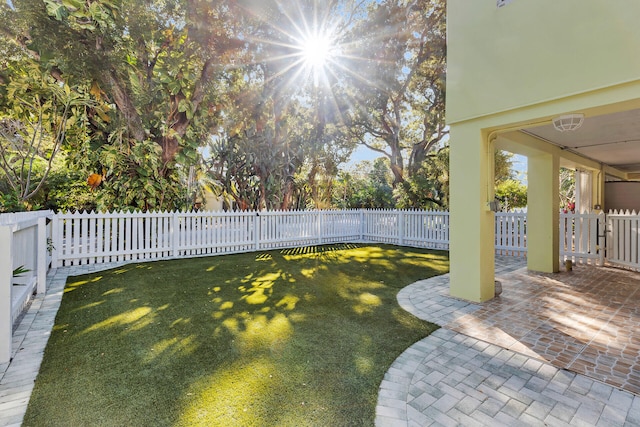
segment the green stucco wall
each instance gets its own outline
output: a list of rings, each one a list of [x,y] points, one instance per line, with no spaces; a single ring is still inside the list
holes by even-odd
[[[495,0],[448,0],[448,13],[447,119],[451,123],[563,98],[640,79],[640,0],[516,0],[504,7],[497,9]]]

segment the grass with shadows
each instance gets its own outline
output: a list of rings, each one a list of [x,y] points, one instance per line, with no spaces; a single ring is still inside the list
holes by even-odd
[[[395,295],[403,287],[415,281],[448,271],[448,253],[388,246],[338,245],[223,256],[133,264],[103,272],[69,278],[23,425],[97,426],[102,425],[237,426],[324,426],[373,425],[378,388],[386,370],[402,351],[437,327],[414,317],[399,307]]]

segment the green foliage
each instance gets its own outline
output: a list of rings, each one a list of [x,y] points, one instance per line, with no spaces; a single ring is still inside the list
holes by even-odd
[[[341,173],[334,189],[333,194],[334,204],[343,209],[366,208],[393,208],[395,204],[393,197],[393,191],[391,183],[393,179],[389,166],[389,161],[385,158],[378,158],[372,163],[367,161],[359,162],[353,171]]]
[[[497,183],[495,190],[495,197],[501,202],[503,209],[507,210],[517,208],[524,208],[527,204],[527,187],[519,181],[512,179],[507,179]]]
[[[560,172],[559,176],[560,184],[559,194],[560,198],[560,207],[563,209],[568,209],[571,203],[575,203],[575,171],[565,168],[560,168]]]
[[[97,209],[96,198],[96,193],[88,190],[86,182],[86,173],[70,168],[63,164],[54,168],[50,174],[46,184],[43,188],[41,200],[40,202],[45,209],[50,209],[56,211],[85,211],[89,212]]]
[[[189,180],[189,171],[200,171],[205,166],[201,157],[208,142],[235,139],[231,152],[223,147],[211,151],[206,163],[217,190],[231,204],[244,208],[330,207],[338,169],[359,142],[388,152],[394,187],[404,179],[404,158],[409,156],[409,179],[447,132],[444,126],[444,0],[422,0],[410,3],[341,1],[324,3],[301,1],[296,10],[286,10],[279,2],[182,0],[141,2],[130,0],[15,0],[12,7],[0,2],[0,83],[11,80],[19,93],[35,86],[27,80],[38,75],[72,95],[91,102],[70,108],[64,137],[58,149],[72,182],[64,182],[62,171],[50,183],[47,177],[56,167],[47,155],[37,156],[27,170],[30,183],[40,182],[29,190],[31,201],[25,203],[23,190],[12,189],[22,200],[18,205],[38,203],[62,209],[189,208],[205,179]],[[299,43],[316,22],[324,30],[330,30],[338,55],[322,67],[310,67],[301,61]],[[357,191],[356,205],[387,206],[394,204],[386,184],[379,183]],[[89,176],[104,172],[105,179],[92,193],[86,183]],[[44,117],[59,115],[43,96],[39,98]],[[2,116],[25,123],[16,112],[3,105]],[[11,86],[0,84],[0,103],[6,103]],[[0,179],[2,189],[11,187],[7,172]],[[35,66],[39,73],[17,71]],[[19,207],[5,196],[7,206]]]
[[[88,94],[80,87],[73,88],[64,82],[57,81],[35,61],[24,61],[12,66],[7,75],[8,82],[6,97],[0,101],[0,168],[3,173],[0,177],[0,187],[4,187],[5,191],[11,192],[20,204],[28,204],[30,200],[38,195],[54,165],[54,160],[60,151],[75,144],[87,136],[88,109],[93,105]]]
[[[0,213],[17,212],[26,211],[31,210],[29,204],[21,201],[17,194],[9,190],[3,190],[0,194]]]
[[[358,71],[350,76],[348,85],[354,87],[351,93],[353,106],[346,114],[348,131],[357,141],[389,156],[395,188],[407,178],[405,171],[405,157],[409,152],[409,175],[417,173],[430,151],[440,144],[448,133],[444,116],[446,53],[445,30],[445,0],[420,0],[409,3],[390,1],[379,1],[370,3],[367,19],[357,22],[350,41],[358,48],[358,57],[351,66]]]
[[[253,131],[243,132],[232,137],[216,140],[210,144],[211,156],[208,163],[209,171],[220,192],[225,198],[228,205],[232,200],[240,210],[280,209],[282,202],[283,187],[292,179],[291,173],[299,166],[301,156],[300,147],[295,141],[279,142],[271,129],[265,129],[261,132]]]
[[[494,170],[496,184],[506,180],[510,180],[515,179],[513,167],[513,154],[505,151],[500,150],[496,150],[494,155],[494,159],[495,163]]]
[[[236,23],[229,5],[198,2],[136,2],[128,0],[100,0],[89,2],[72,0],[39,2],[27,0],[16,2],[18,16],[29,23],[29,48],[42,67],[66,82],[75,81],[87,88],[99,104],[90,111],[89,122],[83,124],[90,137],[68,146],[69,160],[68,165],[86,176],[107,169],[108,180],[100,186],[96,202],[99,208],[171,208],[185,205],[185,178],[190,167],[198,163],[198,149],[217,123],[220,111],[214,108],[220,103],[218,86],[232,80],[223,65],[230,60],[229,54],[236,48],[231,31]]]
[[[27,269],[23,266],[25,265],[22,265],[18,267],[14,269],[13,268],[12,276],[15,277],[20,277],[24,274],[30,271],[30,269]]]
[[[142,141],[131,147],[117,144],[103,145],[98,152],[99,163],[108,171],[105,177],[105,182],[96,191],[96,205],[99,210],[126,210],[130,208],[142,210],[159,210],[190,209],[191,204],[187,202],[188,198],[186,180],[187,171],[172,168],[169,174],[162,174],[161,149],[157,144],[150,141]]]
[[[525,207],[527,204],[527,187],[515,177],[513,166],[513,154],[505,151],[496,150],[495,155],[495,197],[501,202],[502,208],[506,210]]]
[[[397,188],[395,193],[398,200],[397,208],[406,209],[431,209],[444,210],[448,209],[449,193],[449,147],[448,145],[430,153],[421,164],[420,168],[415,171],[402,185]]]

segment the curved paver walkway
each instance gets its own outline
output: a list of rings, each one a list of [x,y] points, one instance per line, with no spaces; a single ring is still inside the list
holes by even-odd
[[[449,274],[415,282],[399,292],[398,301],[403,308],[420,318],[444,327],[412,346],[397,358],[386,374],[380,386],[376,415],[376,426],[427,426],[431,425],[462,426],[640,426],[640,397],[575,373],[555,367],[543,361],[448,329],[444,326],[465,315],[480,309],[481,305],[458,300],[448,296]],[[497,257],[496,276],[525,267],[524,263]]]

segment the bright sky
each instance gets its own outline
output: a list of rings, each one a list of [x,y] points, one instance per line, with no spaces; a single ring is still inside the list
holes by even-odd
[[[523,183],[525,185],[527,185],[527,168],[528,166],[526,157],[521,155],[515,154],[513,158],[513,168],[516,173],[516,179]]]
[[[356,149],[352,154],[350,159],[346,165],[351,166],[361,161],[366,160],[372,161],[378,158],[384,156],[380,153],[372,150],[362,145],[358,145]]]

